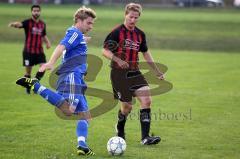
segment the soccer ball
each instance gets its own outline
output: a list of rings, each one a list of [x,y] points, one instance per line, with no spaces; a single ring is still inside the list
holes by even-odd
[[[107,145],[107,149],[110,155],[117,156],[122,155],[126,149],[126,143],[124,139],[120,137],[116,136],[111,138],[108,141]]]

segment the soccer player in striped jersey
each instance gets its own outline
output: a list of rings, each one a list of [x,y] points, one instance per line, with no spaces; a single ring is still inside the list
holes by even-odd
[[[23,66],[25,66],[25,77],[31,78],[32,67],[35,65],[40,64],[40,66],[44,63],[46,62],[46,58],[44,52],[42,44],[43,40],[46,44],[46,48],[48,49],[52,46],[46,34],[46,24],[40,19],[39,19],[41,11],[41,7],[38,5],[32,5],[31,7],[32,17],[21,22],[12,22],[8,25],[11,27],[18,28],[24,28],[25,34],[25,43],[23,51]],[[35,76],[39,81],[44,75],[44,72],[37,72]],[[26,93],[30,94],[30,89],[26,89]]]
[[[132,98],[135,97],[139,100],[140,104],[140,112],[141,134],[142,134],[141,143],[144,145],[158,144],[161,140],[159,136],[151,136],[149,135],[151,119],[150,112],[151,114],[151,101],[150,90],[147,82],[144,77],[139,70],[138,61],[138,56],[139,52],[142,52],[144,58],[147,62],[155,71],[157,77],[162,80],[164,79],[163,73],[157,68],[152,57],[147,45],[145,33],[136,26],[136,24],[142,12],[142,8],[140,4],[132,3],[128,3],[125,8],[125,18],[124,23],[118,26],[111,31],[107,36],[104,42],[103,50],[103,54],[107,59],[111,60],[111,79],[114,96],[115,98],[120,100],[122,104],[120,109],[118,113],[118,121],[116,127],[117,135],[125,139],[125,129],[124,129],[128,114],[132,111]]]
[[[87,87],[84,81],[84,77],[86,73],[87,69],[87,46],[86,39],[84,36],[84,34],[90,31],[93,27],[94,21],[96,17],[96,13],[91,8],[81,7],[75,12],[74,17],[74,25],[67,29],[65,37],[61,40],[59,44],[55,49],[50,59],[47,63],[43,64],[39,70],[41,72],[47,70],[51,70],[58,59],[62,55],[62,63],[60,67],[57,72],[59,77],[57,83],[57,92],[52,91],[49,89],[41,85],[36,79],[32,79],[24,77],[17,80],[16,83],[27,88],[32,88],[34,92],[41,96],[50,103],[60,109],[64,114],[68,116],[79,115],[77,125],[76,131],[78,143],[77,150],[78,155],[96,155],[87,145],[88,125],[89,120],[91,117],[88,109],[88,105],[84,94]]]

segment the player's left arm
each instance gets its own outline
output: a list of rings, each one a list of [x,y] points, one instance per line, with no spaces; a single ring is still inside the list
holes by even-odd
[[[51,43],[46,34],[44,37],[43,35],[43,41],[45,42],[47,50],[48,49],[51,47]]]
[[[44,24],[44,28],[42,34],[42,38],[43,42],[45,42],[47,50],[48,49],[52,46],[51,45],[50,41],[47,36],[46,27],[47,27],[45,23]]]
[[[161,72],[155,63],[151,54],[150,51],[145,51],[147,52],[143,52],[143,56],[146,61],[149,65],[155,72],[158,78],[162,80],[164,79],[164,73]]]
[[[86,36],[84,35],[83,37],[87,44],[88,43],[89,43],[91,39],[91,37],[90,36]]]
[[[164,75],[159,69],[154,62],[153,58],[149,50],[148,49],[147,43],[146,41],[146,37],[144,32],[142,32],[142,41],[140,45],[139,51],[143,53],[143,56],[146,61],[149,65],[155,72],[158,78],[162,80],[164,79]]]

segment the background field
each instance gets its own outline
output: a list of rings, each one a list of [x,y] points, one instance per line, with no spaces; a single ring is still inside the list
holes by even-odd
[[[126,126],[127,132],[127,150],[122,158],[153,159],[164,159],[215,158],[236,159],[240,157],[239,119],[240,107],[240,81],[239,71],[240,63],[240,10],[220,9],[145,9],[138,26],[146,32],[150,48],[156,61],[165,64],[168,68],[166,79],[172,83],[174,88],[168,93],[153,97],[153,109],[152,132],[162,137],[162,141],[159,145],[146,147],[140,145],[140,128],[138,118],[138,102],[134,107],[133,111]],[[29,5],[6,5],[0,4],[0,11],[0,113],[0,158],[6,159],[47,158],[52,159],[79,158],[76,153],[75,121],[68,121],[60,119],[55,115],[53,107],[36,95],[26,95],[23,89],[18,87],[14,84],[17,77],[22,76],[23,70],[21,58],[22,42],[24,38],[23,30],[8,28],[7,24],[11,21],[22,20],[29,16],[30,12]],[[87,83],[91,87],[111,91],[108,62],[101,55],[101,45],[105,36],[113,27],[122,22],[122,8],[106,8],[94,7],[99,15],[94,30],[89,34],[93,37],[88,53],[99,56],[103,61],[103,66],[95,81]],[[116,121],[117,108],[92,120],[89,129],[89,144],[94,150],[98,156],[90,158],[111,158],[106,151],[107,140],[114,135],[114,125]],[[53,44],[52,49],[46,51],[48,58],[64,33],[66,28],[72,24],[72,14],[79,6],[49,6],[43,6],[42,16],[48,26],[48,34]],[[100,103],[100,99],[93,97],[87,97],[91,108]],[[48,73],[41,82],[48,87]]]

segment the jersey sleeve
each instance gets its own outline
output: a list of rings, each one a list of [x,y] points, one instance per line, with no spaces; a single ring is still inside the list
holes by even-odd
[[[43,29],[42,36],[45,36],[46,34],[46,24],[44,22],[44,28]]]
[[[27,28],[28,26],[29,20],[25,20],[20,23],[22,23],[22,27],[20,28]]]
[[[140,45],[140,50],[139,51],[144,53],[145,52],[149,51],[148,50],[147,42],[146,41],[146,37],[144,33],[142,33],[142,41]]]
[[[65,36],[60,42],[60,44],[65,46],[67,50],[69,50],[75,47],[79,44],[82,43],[87,43],[84,40],[83,35],[74,31],[67,31],[66,35]]]
[[[116,30],[112,31],[112,32],[108,34],[104,41],[103,48],[107,49],[111,51],[113,51],[118,47],[119,37],[118,32],[119,31]]]

